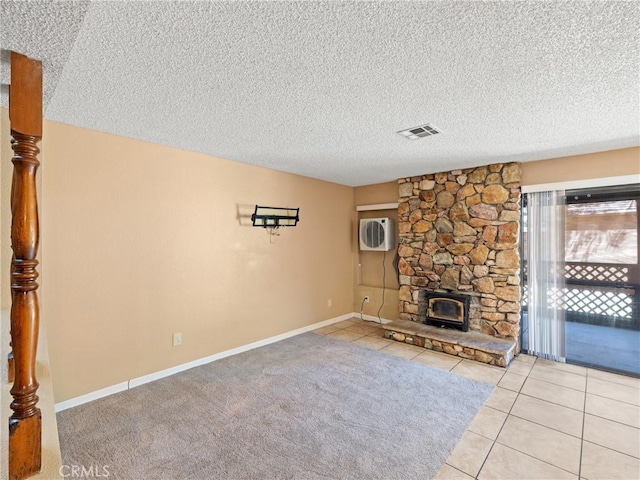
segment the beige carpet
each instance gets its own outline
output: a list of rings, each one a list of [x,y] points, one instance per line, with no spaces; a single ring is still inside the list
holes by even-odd
[[[63,463],[108,472],[109,478],[130,479],[429,479],[436,473],[492,390],[492,386],[323,336],[308,333],[199,367],[59,413],[58,418]]]

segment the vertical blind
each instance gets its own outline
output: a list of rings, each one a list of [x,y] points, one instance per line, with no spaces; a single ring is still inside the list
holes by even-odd
[[[566,357],[565,350],[565,320],[562,305],[562,297],[564,289],[564,190],[527,193],[527,212],[526,227],[527,235],[526,256],[528,264],[527,278],[528,296],[528,344],[523,346],[528,352],[541,358],[564,362]]]

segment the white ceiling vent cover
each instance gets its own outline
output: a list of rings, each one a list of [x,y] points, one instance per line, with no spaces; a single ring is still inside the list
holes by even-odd
[[[371,218],[360,220],[360,251],[388,251],[394,248],[394,226],[393,221],[389,218]]]
[[[415,127],[399,131],[398,133],[408,139],[413,140],[434,135],[441,133],[441,131],[429,123],[424,125]]]

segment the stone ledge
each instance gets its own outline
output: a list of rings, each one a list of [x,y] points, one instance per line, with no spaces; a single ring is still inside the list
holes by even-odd
[[[506,367],[514,356],[516,344],[514,339],[493,337],[479,332],[473,331],[464,332],[457,330],[441,328],[407,320],[399,320],[383,325],[385,337],[391,339],[433,350],[488,364]]]

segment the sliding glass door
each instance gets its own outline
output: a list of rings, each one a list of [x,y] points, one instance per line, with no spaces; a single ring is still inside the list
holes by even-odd
[[[564,212],[564,264],[560,269],[564,276],[564,285],[553,295],[564,315],[564,350],[566,361],[640,376],[640,281],[638,232],[640,191],[638,185],[567,191]],[[526,251],[523,247],[523,288],[524,297],[522,346],[527,350],[530,344],[529,303],[530,280],[527,273],[530,268]],[[529,243],[531,233],[523,229],[523,246]],[[525,206],[523,213],[525,220],[528,212]]]
[[[565,250],[565,275],[567,286],[564,302],[566,310],[567,328],[567,361],[595,366],[640,375],[640,322],[639,315],[640,275],[638,264],[638,186],[574,191],[567,192]]]

